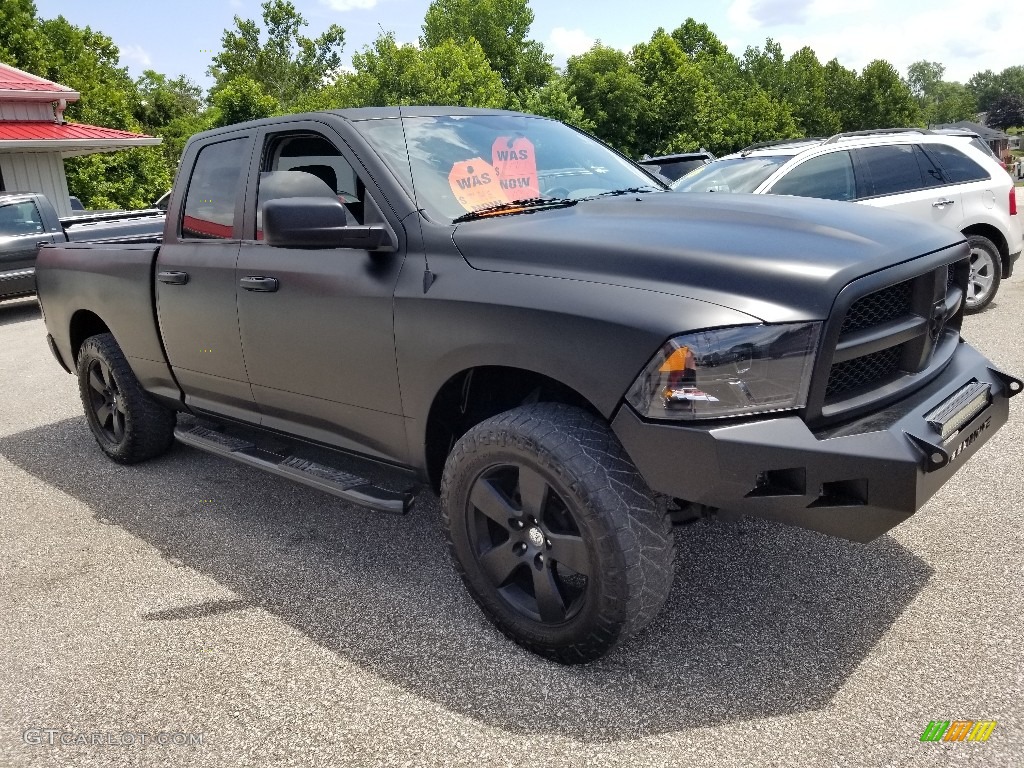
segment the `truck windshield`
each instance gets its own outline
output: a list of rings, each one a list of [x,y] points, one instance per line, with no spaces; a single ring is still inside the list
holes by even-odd
[[[776,170],[790,158],[790,156],[752,156],[717,160],[696,169],[672,184],[673,190],[687,192],[716,192],[751,193]]]
[[[508,203],[541,199],[571,201],[626,191],[663,191],[665,187],[628,161],[595,140],[551,119],[516,115],[410,117],[363,121],[358,128],[414,196],[417,203],[434,220],[451,222],[483,210],[515,211]]]

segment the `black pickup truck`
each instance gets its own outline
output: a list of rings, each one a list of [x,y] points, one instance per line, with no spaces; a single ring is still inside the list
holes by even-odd
[[[761,516],[866,543],[912,515],[1004,424],[1020,381],[998,370],[960,337],[969,250],[960,235],[859,205],[768,196],[678,195],[605,145],[556,121],[508,112],[450,108],[398,107],[292,115],[197,134],[183,152],[161,246],[57,245],[41,249],[37,277],[50,348],[65,370],[77,373],[86,418],[103,452],[123,464],[152,459],[179,442],[315,487],[372,510],[406,512],[420,483],[437,491],[453,558],[472,596],[504,633],[537,653],[569,663],[595,659],[657,615],[674,578],[672,521],[713,511]],[[373,472],[352,470],[369,459]]]
[[[144,242],[159,243],[164,227],[164,212],[155,210],[96,212],[60,218],[48,199],[40,193],[6,193],[0,193],[0,300],[28,295],[35,292],[35,263],[37,251],[45,244],[69,241],[119,243]]]

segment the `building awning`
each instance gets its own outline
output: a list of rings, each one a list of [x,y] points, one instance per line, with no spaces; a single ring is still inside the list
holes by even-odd
[[[134,147],[160,145],[162,138],[91,125],[71,123],[60,124],[41,121],[0,121],[0,152],[59,152],[65,157],[113,151]]]

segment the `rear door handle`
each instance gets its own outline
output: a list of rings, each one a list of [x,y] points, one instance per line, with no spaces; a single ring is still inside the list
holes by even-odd
[[[947,199],[943,199],[932,203],[932,207],[940,208],[949,205],[954,205],[955,201]]]
[[[275,277],[257,276],[247,276],[240,279],[239,284],[244,290],[255,292],[276,292],[279,287],[279,282]]]
[[[179,271],[166,271],[158,273],[158,281],[166,284],[177,285],[183,285],[189,282],[189,276],[187,272]]]

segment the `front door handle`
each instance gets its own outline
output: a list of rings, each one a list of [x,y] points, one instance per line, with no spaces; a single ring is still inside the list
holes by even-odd
[[[263,276],[247,276],[240,279],[239,284],[244,290],[255,292],[276,292],[279,287],[279,283],[276,278]]]
[[[36,243],[36,247],[39,248],[43,247],[43,246],[51,244],[51,240],[45,240],[43,241],[39,241]]]
[[[162,272],[159,272],[157,277],[159,282],[174,285],[183,285],[189,282],[189,276],[187,272],[177,271],[166,271]]]
[[[954,205],[955,201],[948,199],[943,199],[932,203],[932,207],[940,208],[949,205]]]

